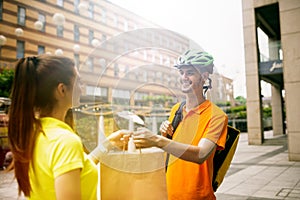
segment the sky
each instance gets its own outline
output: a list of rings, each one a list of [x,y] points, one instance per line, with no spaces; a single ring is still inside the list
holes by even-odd
[[[109,1],[134,13],[160,26],[188,37],[214,56],[216,69],[221,74],[229,78],[233,79],[234,91],[234,97],[241,96],[246,97],[245,62],[244,53],[243,33],[242,14],[242,9],[241,0],[154,0],[142,1],[138,0],[109,0]]]

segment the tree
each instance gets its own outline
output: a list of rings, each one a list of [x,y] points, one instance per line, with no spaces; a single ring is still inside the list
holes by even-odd
[[[243,96],[239,96],[235,98],[235,101],[240,105],[245,105],[246,104],[246,100]]]
[[[0,73],[0,97],[9,97],[11,90],[12,85],[14,76],[14,70],[11,70],[5,69],[1,72]]]

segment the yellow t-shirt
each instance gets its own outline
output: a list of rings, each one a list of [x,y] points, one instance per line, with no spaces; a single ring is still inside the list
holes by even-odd
[[[81,198],[84,200],[93,200],[97,199],[98,172],[95,164],[87,158],[87,156],[84,152],[81,140],[68,125],[63,122],[53,118],[48,117],[46,118],[40,118],[42,125],[45,134],[41,133],[37,138],[34,151],[33,161],[33,165],[30,166],[29,174],[32,191],[29,199],[36,200],[51,200],[56,199],[54,184],[55,178],[71,170],[81,168]]]
[[[168,196],[169,200],[197,200],[212,200],[216,199],[212,188],[213,166],[214,151],[203,164],[198,164],[182,160],[170,155],[169,165],[167,171],[167,182]],[[173,140],[181,143],[190,144],[197,146],[201,138],[206,138],[216,143],[217,145],[217,149],[224,149],[226,140],[228,119],[225,113],[219,108],[208,100],[206,101],[187,113],[183,108],[183,119],[177,128],[173,136]],[[172,122],[175,113],[180,105],[176,104],[171,111],[169,121]]]

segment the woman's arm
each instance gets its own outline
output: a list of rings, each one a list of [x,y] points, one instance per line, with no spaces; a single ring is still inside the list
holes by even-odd
[[[81,169],[78,168],[65,173],[55,178],[55,185],[56,199],[59,200],[81,200],[81,186],[80,177]]]

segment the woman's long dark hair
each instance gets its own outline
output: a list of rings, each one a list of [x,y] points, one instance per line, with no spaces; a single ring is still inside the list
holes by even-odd
[[[36,57],[23,58],[18,61],[15,68],[15,73],[11,95],[11,103],[9,113],[8,135],[12,153],[13,153],[13,161],[10,167],[15,169],[15,177],[17,180],[19,187],[19,195],[23,192],[25,196],[30,196],[31,188],[29,177],[29,168],[32,161],[35,144],[38,134],[42,133],[42,129],[40,121],[36,116],[37,111],[42,110],[51,113],[52,110],[56,102],[54,95],[54,91],[59,83],[63,83],[67,85],[71,85],[71,79],[75,76],[74,67],[74,62],[68,58],[61,56],[56,56],[43,55]]]

